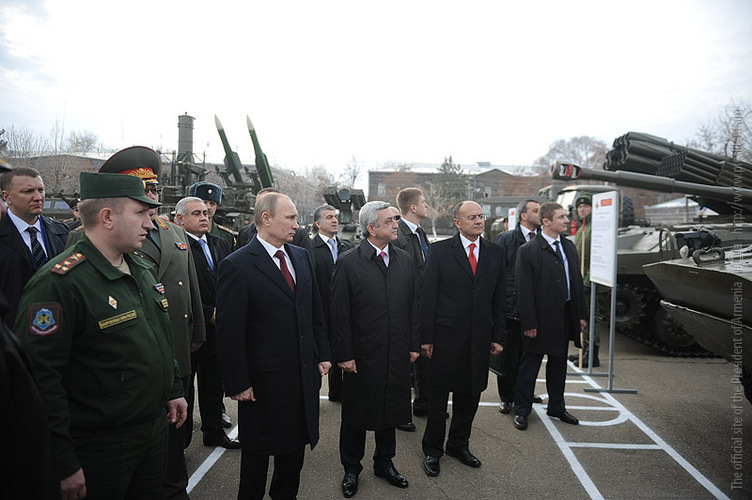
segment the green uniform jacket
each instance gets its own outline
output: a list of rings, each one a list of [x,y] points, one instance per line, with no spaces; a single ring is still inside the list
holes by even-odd
[[[233,252],[237,247],[236,235],[234,231],[227,227],[220,225],[215,222],[212,222],[212,227],[209,233],[219,237],[227,242],[231,252]]]
[[[173,353],[167,300],[150,264],[137,256],[125,255],[131,272],[130,276],[115,268],[84,235],[72,248],[52,259],[33,276],[26,286],[20,301],[14,330],[26,348],[33,374],[48,413],[52,437],[52,452],[60,479],[70,476],[80,468],[71,431],[103,429],[150,421],[161,414],[166,415],[166,402],[183,396],[182,386]]]
[[[188,377],[191,373],[190,347],[192,342],[204,342],[206,338],[205,325],[199,287],[193,258],[185,231],[178,226],[156,217],[154,226],[159,228],[161,250],[149,239],[144,240],[141,250],[134,253],[146,259],[156,266],[157,277],[165,286],[166,297],[170,305],[169,311],[175,357],[179,363],[181,377]],[[69,234],[68,247],[82,235],[82,231],[74,231]]]
[[[592,218],[589,214],[585,219],[585,225],[583,230],[582,224],[579,228],[574,239],[574,243],[579,257],[578,264],[582,268],[584,287],[590,287],[590,271],[591,249]],[[584,257],[584,267],[583,264],[583,252],[585,252]]]

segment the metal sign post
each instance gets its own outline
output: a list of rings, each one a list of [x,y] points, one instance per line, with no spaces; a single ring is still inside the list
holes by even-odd
[[[600,284],[611,288],[611,301],[609,338],[610,338],[609,352],[608,389],[584,388],[585,392],[627,393],[633,394],[638,392],[632,389],[613,389],[614,361],[616,297],[617,274],[617,257],[618,247],[617,243],[620,201],[618,190],[610,192],[595,194],[592,200],[593,206],[592,217],[590,279],[592,287],[591,291],[590,342],[591,348],[589,354],[589,372],[582,375],[592,375],[592,363],[594,332],[594,316],[596,284]]]

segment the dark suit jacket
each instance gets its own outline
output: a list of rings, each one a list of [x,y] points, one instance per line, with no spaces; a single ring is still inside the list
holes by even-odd
[[[518,248],[527,242],[525,238],[519,224],[513,231],[507,231],[499,233],[493,242],[501,246],[504,251],[505,264],[507,269],[505,279],[505,308],[506,316],[511,319],[519,320],[519,311],[516,293],[515,276],[515,270]]]
[[[490,345],[492,341],[503,345],[506,340],[504,305],[504,277],[505,269],[502,248],[480,237],[480,253],[475,277],[457,233],[453,238],[433,243],[426,266],[421,294],[420,324],[422,344],[433,344],[432,373],[433,390],[479,394],[487,387]]]
[[[318,363],[330,360],[325,322],[312,262],[306,250],[294,245],[284,245],[296,273],[296,292],[292,292],[279,269],[255,236],[249,244],[235,251],[219,264],[217,284],[217,346],[226,394],[235,395],[253,386],[256,402],[239,402],[240,439],[244,449],[254,454],[272,455],[289,453],[309,443],[313,449],[319,438],[319,392],[321,384]]]
[[[329,245],[323,241],[318,234],[311,239],[313,247],[313,256],[315,267],[315,272],[327,325],[327,327],[330,337],[332,332],[331,327],[331,317],[330,304],[332,276],[334,267],[334,262]],[[337,238],[338,259],[342,257],[344,253],[353,248],[353,244],[348,241],[344,241]]]
[[[566,355],[569,340],[575,341],[575,345],[580,347],[580,319],[588,318],[583,293],[583,283],[579,268],[578,257],[574,244],[565,237],[560,238],[568,262],[570,281],[570,301],[566,303],[567,285],[565,271],[560,259],[543,236],[539,235],[533,240],[522,245],[518,251],[516,266],[516,285],[522,331],[533,329],[538,329],[536,338],[523,337],[523,349],[537,354]],[[564,319],[569,317],[569,325]]]
[[[419,292],[422,285],[422,281],[426,263],[426,256],[424,256],[418,235],[412,232],[404,222],[400,220],[398,224],[398,238],[393,243],[393,245],[406,251],[411,255],[414,267],[414,271]],[[425,245],[429,245],[427,240]]]
[[[210,233],[206,235],[209,250],[212,257],[214,267],[213,271],[209,265],[204,254],[203,250],[198,241],[188,236],[190,243],[197,274],[197,280],[201,296],[204,317],[206,321],[207,341],[211,350],[215,349],[215,343],[212,338],[214,331],[214,326],[209,322],[212,316],[216,305],[216,272],[220,262],[231,253],[228,243],[223,239]]]
[[[411,259],[408,254],[392,245],[389,252],[389,264],[388,269],[367,240],[363,240],[356,249],[341,257],[336,265],[332,285],[332,310],[333,340],[337,363],[355,359],[358,373],[344,373],[343,385],[342,421],[356,428],[368,430],[380,430],[410,421],[410,352],[420,352],[418,330],[418,305]]]
[[[0,220],[0,290],[7,297],[9,309],[5,319],[8,325],[14,324],[18,304],[23,288],[36,270],[32,260],[31,252],[24,242],[16,227],[7,215]],[[41,217],[41,223],[44,233],[44,245],[49,259],[61,253],[66,247],[67,236],[69,231],[66,225],[47,217]]]

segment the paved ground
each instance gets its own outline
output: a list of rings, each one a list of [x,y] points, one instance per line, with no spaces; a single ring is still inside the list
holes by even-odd
[[[530,418],[527,432],[514,429],[511,415],[499,414],[495,376],[489,377],[489,387],[482,396],[471,439],[471,451],[484,462],[480,469],[470,469],[451,457],[442,457],[440,476],[431,479],[423,471],[420,441],[426,420],[416,417],[417,433],[398,432],[397,468],[410,481],[409,489],[399,490],[373,475],[369,456],[373,453],[373,439],[370,433],[357,499],[453,499],[546,498],[569,499],[598,498],[719,498],[752,499],[752,405],[744,399],[736,400],[732,364],[720,359],[683,359],[666,357],[629,339],[617,335],[613,385],[614,389],[637,389],[637,394],[584,393],[584,387],[608,387],[607,377],[568,376],[566,401],[569,410],[581,419],[581,426],[571,426],[545,416],[545,401]],[[339,485],[343,474],[338,455],[339,405],[327,401],[325,385],[321,392],[321,441],[313,452],[307,452],[299,499],[343,499]],[[192,489],[190,496],[196,499],[227,499],[236,498],[241,451],[203,448],[199,431],[186,453]],[[540,372],[537,393],[545,398],[544,371]],[[227,399],[228,409],[235,422],[235,403]],[[604,345],[600,359],[607,361],[608,348]],[[606,363],[596,371],[608,371]],[[736,477],[738,488],[731,488]]]

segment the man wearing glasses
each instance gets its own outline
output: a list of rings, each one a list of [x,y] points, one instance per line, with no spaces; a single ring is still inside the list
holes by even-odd
[[[454,207],[454,223],[459,232],[452,238],[432,244],[428,258],[421,292],[420,325],[422,354],[431,360],[431,377],[432,387],[426,428],[422,443],[425,455],[424,470],[430,476],[437,476],[440,471],[439,459],[443,455],[446,427],[445,417],[449,394],[453,393],[453,411],[445,452],[469,467],[481,467],[481,461],[469,451],[469,439],[473,420],[478,407],[481,392],[487,387],[489,354],[500,354],[506,339],[504,300],[504,255],[501,247],[481,237],[484,227],[484,215],[480,205],[472,201],[462,201]]]

